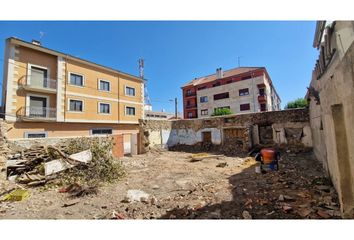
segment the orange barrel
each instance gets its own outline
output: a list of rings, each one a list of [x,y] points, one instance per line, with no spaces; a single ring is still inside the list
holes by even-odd
[[[276,161],[276,153],[275,149],[271,148],[264,148],[260,151],[263,161],[264,164],[271,164],[275,159]]]

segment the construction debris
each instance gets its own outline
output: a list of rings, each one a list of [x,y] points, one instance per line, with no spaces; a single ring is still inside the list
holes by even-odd
[[[128,203],[136,201],[137,202],[143,202],[147,203],[148,199],[150,195],[145,192],[141,190],[133,189],[127,191],[127,194],[124,200],[123,201]]]
[[[193,154],[190,156],[189,157],[191,162],[195,162],[205,160],[203,159],[214,158],[222,157],[225,155],[212,155],[205,153],[199,153],[197,154]]]
[[[9,193],[5,194],[0,200],[1,201],[21,201],[27,199],[29,196],[29,191],[24,189],[16,189],[14,190],[13,190]]]

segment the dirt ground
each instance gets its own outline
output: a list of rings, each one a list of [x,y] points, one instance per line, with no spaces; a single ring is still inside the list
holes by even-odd
[[[0,219],[7,219],[239,219],[250,218],[257,219],[320,218],[340,218],[337,196],[330,182],[325,177],[320,163],[316,161],[311,153],[282,153],[279,171],[268,172],[263,174],[255,172],[255,163],[252,158],[230,157],[223,156],[195,162],[191,162],[189,157],[192,153],[182,152],[156,151],[132,157],[124,157],[122,161],[128,174],[122,181],[101,187],[97,195],[89,195],[73,199],[69,198],[67,193],[58,193],[59,187],[48,189],[42,187],[29,189],[31,196],[26,200],[19,202],[0,202]],[[151,196],[143,202],[124,202],[127,192],[132,189],[142,190]],[[11,184],[6,181],[1,183],[2,190],[9,188]]]

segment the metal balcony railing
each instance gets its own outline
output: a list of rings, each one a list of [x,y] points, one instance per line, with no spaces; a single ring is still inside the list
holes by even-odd
[[[196,96],[196,92],[192,92],[190,93],[186,93],[185,96],[188,97],[192,96]]]
[[[25,76],[19,80],[19,85],[25,87],[35,89],[41,89],[56,90],[57,86],[57,82],[55,79],[45,78],[39,78],[35,76],[27,75]]]
[[[188,109],[192,108],[196,108],[198,106],[194,104],[195,105],[186,105],[187,110]]]
[[[18,113],[18,116],[23,119],[26,120],[56,120],[56,108],[40,107],[28,106],[26,107],[22,107]]]
[[[267,101],[267,97],[266,94],[263,94],[258,96],[258,101],[261,102],[266,102]]]

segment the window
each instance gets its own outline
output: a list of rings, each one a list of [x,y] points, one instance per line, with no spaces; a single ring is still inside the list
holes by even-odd
[[[240,104],[240,111],[245,111],[250,110],[250,104],[248,103],[246,104]]]
[[[188,118],[192,118],[193,117],[193,113],[192,112],[188,112],[187,114]]]
[[[264,96],[265,94],[265,90],[266,89],[263,88],[259,89],[259,94],[260,96]]]
[[[25,138],[46,138],[47,136],[47,132],[26,132],[25,134]]]
[[[110,114],[110,104],[104,103],[99,103],[99,113]]]
[[[249,95],[249,89],[247,88],[243,89],[240,89],[239,92],[239,96],[242,96]]]
[[[126,115],[135,115],[135,107],[126,107]]]
[[[83,75],[75,74],[74,73],[70,73],[70,84],[73,85],[80,86],[84,86],[84,80]]]
[[[208,102],[208,97],[207,96],[203,96],[201,97],[200,98],[200,102],[204,103],[202,102]]]
[[[261,112],[266,111],[267,111],[267,109],[266,104],[260,104],[260,110]]]
[[[99,90],[106,91],[110,91],[110,82],[108,81],[103,80],[99,80]]]
[[[201,115],[203,116],[208,115],[208,109],[205,109],[201,110]]]
[[[125,90],[125,95],[131,96],[135,96],[135,88],[130,87],[126,87]]]
[[[69,110],[71,111],[82,112],[83,110],[83,101],[79,100],[70,100],[69,103]]]
[[[229,92],[224,92],[226,93],[222,93],[214,95],[214,100],[218,100],[222,99],[229,98]]]
[[[110,128],[99,128],[95,129],[92,129],[91,132],[92,135],[103,135],[112,134],[113,130]]]

